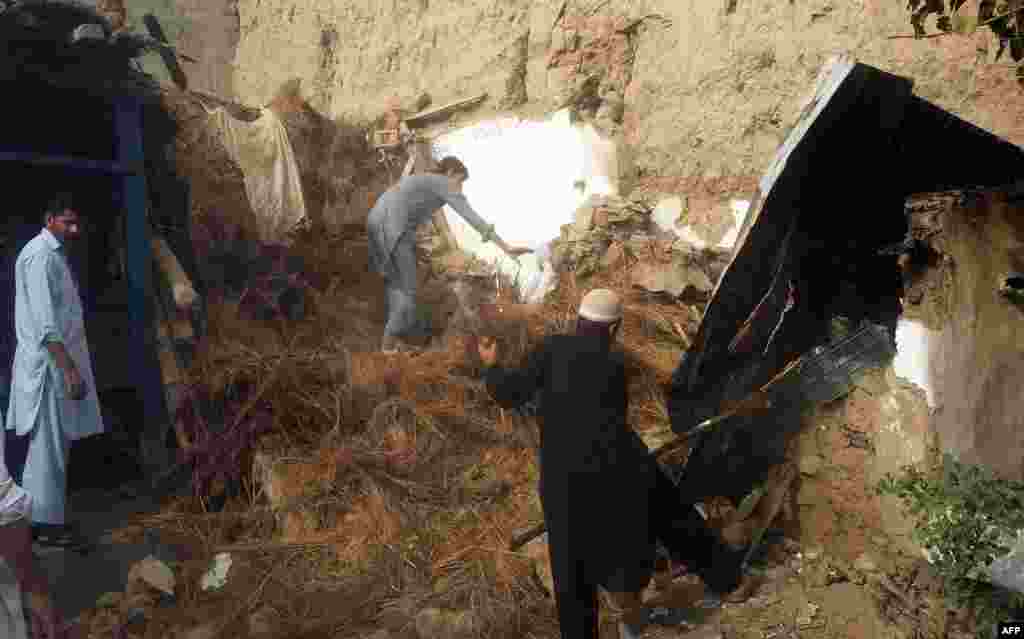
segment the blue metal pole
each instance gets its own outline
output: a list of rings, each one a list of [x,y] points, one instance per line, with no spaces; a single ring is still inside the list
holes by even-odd
[[[147,442],[160,446],[164,443],[163,437],[169,424],[163,390],[163,384],[156,350],[151,291],[152,260],[146,179],[144,171],[144,154],[142,132],[142,104],[135,99],[123,98],[114,103],[118,144],[118,162],[139,168],[139,171],[123,177],[123,203],[124,211],[129,308],[131,323],[131,342],[125,354],[130,358],[130,369],[136,382],[136,395],[142,400],[144,409],[144,423],[140,425],[144,452]]]

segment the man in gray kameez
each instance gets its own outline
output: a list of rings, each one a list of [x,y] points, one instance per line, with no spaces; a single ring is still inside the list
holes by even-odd
[[[67,194],[60,194],[48,206],[44,217],[45,228],[21,250],[15,265],[15,319],[17,343],[11,378],[12,386],[5,427],[21,436],[30,435],[29,448],[22,480],[23,487],[33,499],[32,519],[34,535],[38,544],[79,548],[85,542],[66,522],[67,466],[71,441],[104,432],[86,337],[82,306],[77,285],[65,255],[65,245],[74,241],[80,234],[79,216]]]
[[[371,267],[387,280],[388,317],[381,348],[386,352],[393,352],[399,345],[398,338],[406,336],[415,329],[415,296],[417,284],[416,229],[446,203],[488,241],[494,241],[505,253],[514,258],[529,252],[527,248],[511,247],[495,234],[493,225],[488,225],[472,208],[462,191],[462,185],[468,178],[468,169],[455,157],[446,157],[439,162],[437,172],[404,177],[378,199],[368,217]]]

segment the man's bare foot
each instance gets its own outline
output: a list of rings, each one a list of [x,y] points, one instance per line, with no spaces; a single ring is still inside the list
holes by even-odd
[[[798,474],[797,466],[788,460],[770,469],[765,480],[765,493],[761,498],[750,519],[757,522],[756,529],[765,529],[772,523],[782,506],[791,484]]]
[[[765,491],[750,516],[740,521],[731,521],[721,529],[720,534],[723,541],[734,550],[740,549],[750,544],[759,530],[766,529],[774,519],[785,502],[789,487],[797,473],[796,465],[787,461],[770,469],[764,481]]]

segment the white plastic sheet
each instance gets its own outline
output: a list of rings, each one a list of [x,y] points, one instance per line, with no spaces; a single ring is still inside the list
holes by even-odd
[[[546,247],[559,236],[561,226],[572,222],[575,210],[591,195],[617,195],[617,157],[614,143],[604,139],[590,126],[578,126],[571,123],[568,110],[563,110],[544,121],[527,121],[512,117],[489,121],[447,133],[435,142],[433,152],[436,159],[453,154],[465,163],[471,174],[463,189],[473,207],[490,223],[494,224],[499,235],[509,244],[529,246],[537,252],[514,260],[506,256],[493,244],[485,244],[479,234],[446,206],[445,212],[454,237],[460,248],[497,267],[499,271],[518,280],[519,291],[528,303],[539,302],[555,285],[555,275]]]
[[[243,172],[246,191],[252,208],[259,218],[257,230],[262,241],[272,243],[286,243],[288,234],[307,216],[299,171],[285,127],[278,117],[269,109],[262,109],[260,118],[250,123],[235,119],[222,107],[208,112],[211,124],[218,131],[227,150]]]
[[[895,336],[897,351],[893,364],[896,375],[925,390],[928,406],[935,408],[935,396],[931,377],[929,353],[934,333],[918,322],[902,319],[898,322]]]

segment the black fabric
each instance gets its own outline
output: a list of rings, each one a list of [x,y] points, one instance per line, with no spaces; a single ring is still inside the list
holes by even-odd
[[[540,452],[540,494],[547,528],[556,600],[563,638],[592,638],[596,629],[595,589],[599,586],[614,592],[638,592],[646,586],[654,570],[655,543],[650,525],[649,502],[655,483],[655,468],[642,441],[627,425],[628,396],[624,360],[602,346],[601,338],[565,335],[549,337],[529,355],[525,367],[517,371],[493,367],[486,374],[487,387],[498,403],[511,408],[526,404],[539,390]]]
[[[708,589],[720,595],[727,594],[738,586],[742,577],[742,564],[745,557],[745,549],[735,551],[726,546],[708,526],[693,504],[684,501],[676,487],[664,472],[658,469],[654,491],[652,495],[651,525],[656,537],[669,552],[673,560],[684,565],[703,580]]]
[[[627,424],[628,392],[623,358],[607,350],[601,337],[557,336],[547,339],[529,355],[525,366],[518,370],[491,368],[486,375],[487,387],[498,403],[510,408],[522,406],[539,392],[541,491],[561,633],[564,639],[592,639],[597,633],[597,586],[612,592],[638,592],[645,588],[653,574],[656,557],[655,540],[660,540],[674,558],[700,576],[711,590],[721,594],[732,591],[739,583],[743,552],[732,551],[722,544],[693,507],[658,466],[640,437]]]

